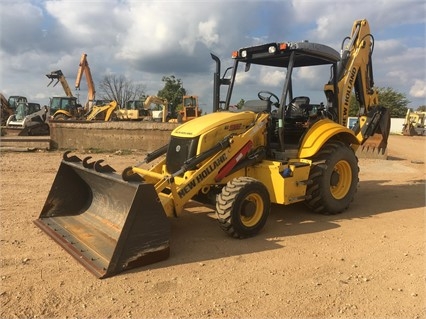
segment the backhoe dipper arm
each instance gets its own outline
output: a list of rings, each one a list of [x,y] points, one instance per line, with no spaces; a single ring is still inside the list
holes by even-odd
[[[372,53],[374,45],[374,39],[370,32],[369,23],[365,20],[356,20],[353,25],[351,36],[345,38],[342,44],[341,56],[341,60],[338,64],[337,72],[338,90],[338,100],[339,108],[338,120],[341,125],[346,126],[348,121],[351,92],[355,90],[355,95],[360,107],[360,115],[365,115],[371,107],[378,105],[378,92],[373,88],[374,84],[372,69]],[[335,92],[332,83],[325,85],[325,90],[327,97],[331,92],[334,97]],[[343,45],[346,40],[350,40],[349,44],[343,49]]]
[[[144,109],[149,109],[151,104],[153,103],[161,105],[163,113],[162,120],[163,123],[166,122],[168,111],[168,101],[165,99],[152,95],[150,96],[148,96],[144,102]]]
[[[155,103],[155,104],[164,105],[162,106],[167,105],[167,100],[165,99],[163,99],[153,95],[149,96],[148,96],[144,102],[144,107],[145,109],[149,109],[150,108],[150,104]]]
[[[348,121],[351,95],[352,91],[355,91],[355,96],[359,106],[359,122],[353,129],[359,141],[362,145],[366,142],[368,138],[376,133],[382,135],[381,142],[371,141],[373,146],[384,149],[386,148],[390,125],[389,113],[387,109],[379,106],[378,92],[374,88],[374,84],[372,62],[372,54],[374,47],[374,39],[370,32],[370,28],[366,19],[355,21],[352,28],[351,36],[344,39],[342,43],[341,54],[341,59],[337,66],[337,72],[334,73],[337,79],[337,92],[335,92],[335,87],[332,81],[325,85],[324,91],[329,102],[337,101],[338,119],[339,124],[346,126]],[[344,47],[344,42],[349,40],[348,46]]]

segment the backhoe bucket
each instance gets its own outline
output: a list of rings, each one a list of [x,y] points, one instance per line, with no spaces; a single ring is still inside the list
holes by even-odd
[[[381,107],[372,110],[373,115],[371,120],[371,124],[369,128],[372,131],[368,133],[369,137],[365,140],[361,146],[357,151],[357,156],[361,158],[368,158],[387,159],[387,149],[388,139],[390,132],[390,114],[387,108]]]
[[[47,199],[39,217],[34,223],[52,238],[90,271],[99,278],[110,277],[128,269],[161,261],[169,257],[170,222],[167,217],[152,184],[127,182],[123,181],[118,174],[112,173],[113,169],[107,165],[106,173],[99,172],[99,161],[94,165],[87,164],[86,158],[82,164],[80,159],[75,156],[67,159],[65,154]]]

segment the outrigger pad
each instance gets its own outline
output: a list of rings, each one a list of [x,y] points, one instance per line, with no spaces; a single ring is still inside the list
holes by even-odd
[[[110,277],[125,270],[157,262],[169,258],[170,222],[167,217],[153,185],[145,183],[124,182],[118,174],[112,173],[101,173],[85,167],[80,162],[68,162],[63,160],[60,166],[39,218],[33,222],[46,233],[89,270],[99,278]]]

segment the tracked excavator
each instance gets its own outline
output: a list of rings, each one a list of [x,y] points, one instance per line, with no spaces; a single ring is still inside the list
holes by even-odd
[[[228,235],[235,238],[244,238],[256,235],[265,226],[272,203],[286,205],[302,202],[314,212],[324,214],[337,214],[346,210],[354,198],[358,183],[359,168],[355,151],[374,136],[375,148],[385,149],[389,130],[389,112],[378,104],[377,93],[372,86],[372,56],[373,40],[367,20],[356,20],[353,25],[349,42],[340,53],[325,45],[308,42],[276,42],[242,48],[232,53],[234,63],[229,77],[221,76],[219,57],[211,54],[217,65],[214,75],[214,112],[184,123],[172,131],[169,143],[147,155],[143,162],[129,167],[118,173],[101,159],[81,158],[66,151],[40,216],[35,223],[98,278],[109,277],[131,268],[156,262],[168,258],[170,247],[170,227],[169,218],[179,216],[190,199],[214,205],[219,226]],[[311,103],[309,96],[293,94],[304,87],[297,87],[300,68],[324,68],[332,73],[324,88],[327,103]],[[253,87],[243,79],[260,79],[255,67],[260,67],[261,74],[270,75],[273,81],[279,79],[282,83],[281,97],[270,91],[259,90],[257,99],[247,100],[239,112],[230,111],[231,100],[237,92],[236,101],[241,100],[240,87],[250,92],[262,82]],[[349,103],[347,98],[352,90],[356,92],[360,106],[359,126],[351,130],[346,127]],[[226,99],[221,100],[221,87],[227,87]]]

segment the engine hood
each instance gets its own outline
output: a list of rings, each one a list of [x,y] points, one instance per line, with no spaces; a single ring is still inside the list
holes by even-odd
[[[172,131],[172,136],[189,138],[199,136],[209,132],[211,130],[220,128],[231,133],[235,132],[236,133],[246,129],[255,119],[257,113],[249,112],[238,112],[222,111],[204,115],[200,117],[191,120],[181,125]]]

